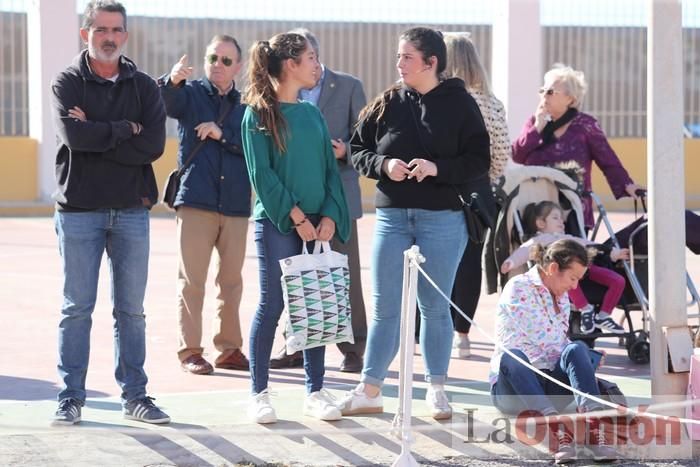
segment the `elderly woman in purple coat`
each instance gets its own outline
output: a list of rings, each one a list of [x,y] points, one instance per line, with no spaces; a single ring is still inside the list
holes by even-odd
[[[615,197],[631,196],[636,197],[635,191],[642,188],[634,183],[609,144],[603,131],[594,117],[579,111],[587,86],[582,72],[561,64],[557,64],[544,75],[544,85],[539,91],[541,98],[535,113],[526,123],[520,135],[513,144],[513,160],[518,163],[529,165],[552,166],[567,162],[574,161],[584,169],[583,184],[585,190],[591,190],[591,168],[593,160],[598,165],[608,182]],[[594,227],[591,198],[583,198],[584,220],[586,228]]]

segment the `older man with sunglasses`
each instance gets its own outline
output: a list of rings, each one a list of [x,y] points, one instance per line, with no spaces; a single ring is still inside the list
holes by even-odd
[[[213,343],[218,355],[213,366],[224,369],[248,370],[249,362],[241,351],[242,339],[239,312],[242,290],[242,275],[250,206],[251,190],[241,146],[241,122],[244,111],[234,80],[241,68],[241,48],[232,36],[218,35],[213,37],[206,49],[204,60],[205,77],[187,82],[193,71],[186,55],[180,58],[169,73],[158,80],[168,116],[177,120],[179,141],[178,166],[186,165],[174,206],[176,210],[178,250],[177,310],[179,335],[178,355],[183,371],[200,375],[210,374],[215,370],[203,356],[202,337],[202,313],[207,273],[213,249],[217,251],[216,306],[213,327]]]

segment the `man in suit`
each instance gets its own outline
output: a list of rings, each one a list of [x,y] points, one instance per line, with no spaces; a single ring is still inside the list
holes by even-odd
[[[339,371],[358,373],[362,370],[367,331],[366,316],[361,283],[357,226],[357,219],[362,216],[361,196],[359,184],[359,176],[350,162],[349,141],[360,111],[367,102],[361,81],[355,77],[348,74],[333,71],[321,64],[320,78],[315,88],[300,91],[300,99],[316,104],[326,120],[344,189],[352,222],[352,234],[346,245],[334,239],[332,245],[333,249],[347,255],[349,263],[352,324],[355,344],[341,343],[337,346],[344,356]],[[283,348],[278,356],[271,359],[270,368],[302,367],[303,363],[302,353],[298,352],[288,356]],[[300,28],[290,31],[305,36],[313,48],[320,62],[318,39],[307,29]]]

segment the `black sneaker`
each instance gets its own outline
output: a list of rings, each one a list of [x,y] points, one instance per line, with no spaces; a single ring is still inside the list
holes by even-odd
[[[277,356],[270,359],[269,367],[272,369],[297,368],[302,368],[304,364],[303,355],[302,350],[287,356],[286,347],[283,347]]]
[[[592,333],[595,329],[594,314],[594,308],[590,305],[580,312],[580,332],[583,334],[588,334]]]
[[[614,321],[612,317],[606,313],[600,312],[594,317],[595,327],[601,330],[602,332],[618,334],[624,334],[625,332],[624,328]]]
[[[155,399],[151,397],[143,397],[145,398],[128,401],[123,408],[124,418],[154,424],[165,424],[170,422],[170,417],[156,406],[153,402]]]
[[[81,408],[84,404],[83,402],[74,398],[65,398],[60,400],[52,422],[55,425],[72,425],[81,422]]]

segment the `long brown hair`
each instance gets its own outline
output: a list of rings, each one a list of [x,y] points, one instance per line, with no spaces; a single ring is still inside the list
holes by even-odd
[[[244,102],[250,106],[258,115],[259,129],[270,135],[276,148],[283,154],[286,150],[285,144],[287,125],[280,108],[280,104],[276,93],[274,83],[280,80],[285,60],[291,59],[298,63],[307,47],[307,41],[302,35],[294,33],[275,34],[269,41],[258,41],[250,48],[250,56],[247,74],[249,83],[244,94]]]

